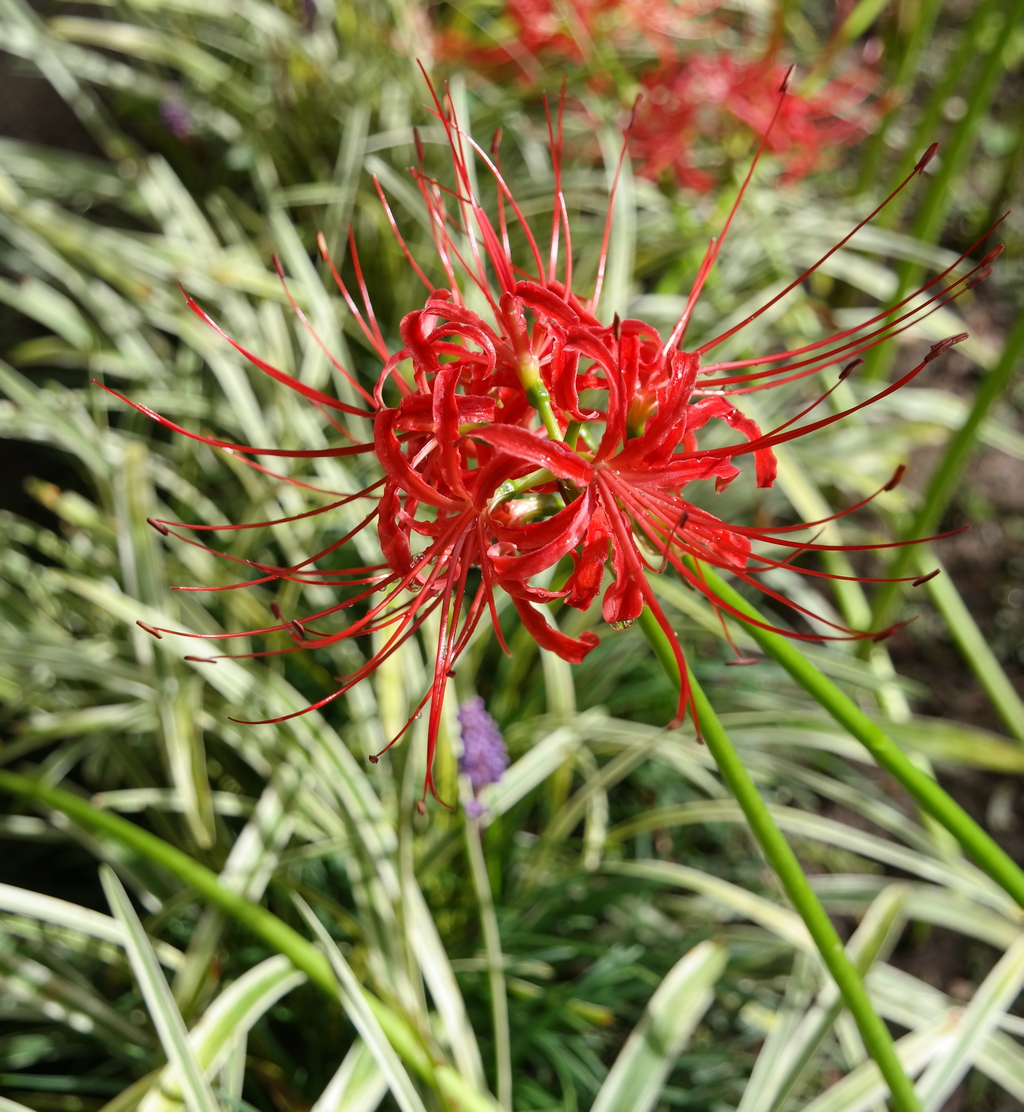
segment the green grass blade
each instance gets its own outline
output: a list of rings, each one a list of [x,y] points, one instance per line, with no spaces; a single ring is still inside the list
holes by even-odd
[[[0,911],[21,915],[124,947],[127,937],[125,929],[120,921],[87,908],[62,900],[5,884],[0,884]],[[161,940],[154,940],[153,947],[159,962],[168,969],[178,969],[184,961],[181,951]]]
[[[426,1112],[425,1106],[403,1065],[373,1012],[368,1006],[361,986],[334,940],[307,904],[294,893],[293,898],[307,923],[318,939],[327,956],[337,981],[337,991],[345,1010],[356,1029],[372,1051],[402,1112]]]
[[[657,988],[640,1020],[625,1043],[595,1099],[591,1112],[650,1112],[657,1102],[669,1073],[703,1015],[712,1002],[714,986],[725,969],[727,958],[725,948],[706,940],[690,950],[672,969]]]
[[[498,1101],[505,1112],[511,1112],[513,1096],[513,1079],[511,1057],[511,1038],[509,1021],[507,989],[504,971],[504,959],[500,934],[481,836],[480,823],[476,817],[467,815],[465,825],[466,847],[483,933],[491,999]]]
[[[813,963],[801,957],[795,961],[786,982],[785,993],[776,1012],[765,1009],[766,1033],[736,1112],[764,1112],[772,1107],[772,1100],[798,1049],[794,1042],[805,1025],[809,1007],[813,1004],[813,992],[818,980]],[[748,1010],[748,1018],[754,1018]]]
[[[940,575],[928,581],[927,587],[933,603],[944,619],[954,640],[1010,735],[1024,744],[1024,704],[964,602],[944,567],[929,547],[921,545],[915,555],[921,574],[926,574],[936,567],[940,568]]]
[[[967,97],[967,111],[957,124],[949,141],[942,145],[938,168],[931,178],[924,198],[917,204],[911,232],[916,238],[931,243],[939,237],[952,197],[952,185],[978,140],[981,124],[995,96],[1005,71],[1004,58],[1024,12],[1024,0],[1017,0],[1006,7],[990,1],[985,7],[977,9],[979,15],[987,8],[1002,13],[1002,26],[983,61],[981,71]],[[896,345],[886,343],[870,352],[860,375],[867,380],[881,378],[887,374],[896,353]],[[922,269],[915,264],[905,262],[899,269],[899,283],[892,303],[897,303],[916,286]],[[978,35],[988,35],[990,15],[978,25]]]
[[[964,1008],[943,992],[908,974],[886,965],[874,967],[869,978],[870,989],[880,1011],[888,1021],[912,1029],[940,1018],[961,1017]],[[1024,1105],[1024,1049],[1008,1034],[998,1030],[989,1032],[977,1047],[973,1057],[974,1067],[997,1083],[1016,1100]],[[1021,1033],[1019,1017],[1000,1013],[996,1023],[1012,1025],[1017,1034]],[[1015,946],[1021,939],[1018,930],[1009,947]],[[958,1018],[954,1029],[960,1029]]]
[[[868,1060],[859,1065],[838,1082],[802,1108],[800,1112],[865,1112],[877,1108],[886,1095],[886,1087],[875,1062]],[[944,1016],[899,1039],[894,1046],[904,1070],[911,1076],[918,1074],[936,1055],[941,1054],[951,1031],[951,1022]]]
[[[477,1041],[459,987],[437,928],[415,879],[407,876],[403,885],[402,908],[408,940],[444,1025],[445,1037],[459,1071],[480,1088],[485,1088],[484,1070]]]
[[[111,160],[115,162],[134,154],[134,145],[112,122],[98,95],[76,76],[67,63],[59,44],[48,33],[43,20],[29,5],[18,0],[0,0],[0,17],[7,26],[4,30],[5,40],[17,38],[20,46],[19,53],[36,64],[43,75],[73,110],[81,122]]]
[[[101,866],[100,874],[105,894],[114,914],[125,927],[127,938],[127,953],[143,996],[169,1061],[180,1078],[184,1101],[191,1112],[220,1112],[218,1103],[189,1042],[187,1030],[142,924],[124,888],[114,872],[108,866]]]
[[[232,983],[216,998],[190,1032],[188,1038],[198,1066],[209,1079],[223,1066],[235,1043],[244,1038],[255,1023],[283,996],[306,980],[305,975],[295,969],[286,957],[278,955],[258,964]],[[183,1080],[177,1068],[173,1065],[166,1068],[157,1085],[142,1101],[139,1112],[174,1112],[183,1099]]]
[[[148,1033],[133,1024],[107,1003],[105,999],[87,983],[82,983],[74,974],[64,975],[67,967],[58,959],[56,963],[62,972],[56,972],[43,962],[35,960],[17,946],[13,931],[0,929],[0,980],[6,997],[34,1013],[66,1025],[73,1031],[90,1032],[108,1044],[141,1047],[150,1045]]]
[[[195,890],[198,894],[247,927],[267,944],[287,957],[333,999],[337,999],[337,982],[327,958],[305,938],[266,909],[223,887],[216,874],[173,846],[138,826],[110,813],[97,810],[80,797],[37,780],[0,770],[0,791],[38,802],[69,817],[94,836],[105,837],[166,869]],[[411,1067],[430,1084],[436,1087],[438,1071],[404,1018],[367,992],[367,1001],[391,1042]]]
[[[751,1102],[749,1112],[762,1108],[769,1112],[777,1112],[810,1069],[819,1048],[839,1017],[842,1003],[831,986],[827,986],[814,1007],[809,1010],[787,1044],[785,1056],[780,1058],[778,1075],[763,1078],[760,1091],[767,1100]],[[906,885],[893,884],[886,887],[869,907],[848,945],[848,951],[860,974],[864,977],[874,963],[889,952],[895,944],[906,920],[905,911],[908,889]]]
[[[790,909],[780,906],[737,885],[694,868],[664,861],[644,860],[645,861],[606,863],[602,871],[612,874],[642,878],[663,884],[695,891],[727,908],[731,912],[761,926],[796,949],[811,953],[815,952],[813,942],[799,916]]]
[[[987,1037],[996,1027],[1000,1018],[1013,1003],[1024,985],[1024,937],[1021,937],[1003,956],[980,986],[959,1019],[955,1038],[944,1054],[933,1061],[919,1081],[918,1089],[925,1112],[938,1112],[966,1073],[972,1066]]]
[[[160,656],[158,660],[157,704],[166,763],[172,781],[184,805],[184,812],[190,832],[200,847],[209,849],[214,843],[213,813],[202,732],[198,724],[200,683],[181,662]],[[130,592],[148,605],[173,611],[162,551],[155,532],[146,520],[155,513],[155,497],[147,447],[139,441],[125,444],[123,463],[115,485],[118,511],[122,521],[120,552],[124,577]],[[154,659],[152,644],[147,634],[138,630],[133,632],[142,663]]]
[[[521,799],[564,765],[581,743],[580,732],[577,728],[564,726],[557,728],[532,747],[506,770],[498,783],[484,788],[480,796],[481,803],[485,809],[481,822],[485,826],[495,817],[505,813]]]
[[[902,534],[901,539],[927,538],[936,532],[952,497],[957,489],[992,404],[1005,392],[1018,368],[1024,351],[1024,316],[1019,316],[1008,336],[998,360],[981,380],[966,418],[946,447],[928,482],[921,505],[908,528]],[[876,629],[887,624],[901,584],[885,584],[880,586],[874,597],[872,607],[872,623]],[[887,573],[894,577],[905,576],[913,564],[917,546],[906,545],[898,549]]]
[[[0,1096],[0,1112],[34,1112],[34,1110],[1,1095]]]
[[[361,1039],[354,1043],[328,1085],[313,1106],[311,1112],[375,1112],[388,1089],[388,1084],[371,1049]]]

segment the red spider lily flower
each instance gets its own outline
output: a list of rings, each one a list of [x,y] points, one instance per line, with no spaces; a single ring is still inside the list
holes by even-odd
[[[646,0],[507,0],[494,42],[483,45],[480,36],[454,28],[438,32],[438,58],[503,81],[515,70],[526,84],[538,82],[552,66],[579,68],[593,93],[607,92],[614,83],[628,88],[632,99],[637,79],[643,94],[631,136],[631,150],[641,175],[655,180],[670,170],[679,185],[703,192],[713,188],[720,176],[700,166],[702,146],[719,154],[727,137],[739,127],[769,138],[769,147],[781,160],[784,180],[797,180],[826,163],[835,150],[867,135],[893,103],[887,95],[870,102],[880,76],[868,58],[874,51],[874,41],[864,49],[865,64],[854,64],[814,90],[795,90],[777,113],[777,93],[788,67],[778,59],[781,30],[772,36],[764,53],[756,57],[748,43],[745,57],[726,50],[699,52],[681,50],[684,40],[710,37],[717,28],[706,16],[718,5],[714,0],[684,4]],[[842,43],[834,37],[823,55],[832,59]],[[636,72],[640,61],[639,77],[621,81],[627,71]]]
[[[881,102],[866,103],[878,82],[877,72],[865,66],[852,66],[812,93],[793,92],[785,101],[781,111],[775,112],[776,93],[787,74],[787,67],[771,57],[745,61],[725,51],[670,59],[640,76],[645,95],[632,132],[631,151],[639,163],[638,173],[653,179],[670,169],[680,185],[703,192],[714,186],[716,178],[696,164],[695,150],[698,139],[721,140],[730,121],[744,125],[768,141],[769,148],[781,159],[785,180],[797,180],[820,165],[825,154],[863,137],[873,128],[884,107]]]
[[[453,27],[439,32],[435,44],[437,56],[457,63],[461,68],[499,76],[515,70],[529,83],[542,77],[551,65],[586,65],[609,48],[619,54],[641,45],[664,61],[674,54],[678,40],[707,36],[711,28],[696,21],[714,10],[721,0],[692,0],[682,3],[667,0],[508,0],[503,12],[506,34],[496,37],[492,45],[482,45],[478,34],[472,35]]]
[[[213,640],[286,634],[292,644],[235,656],[256,657],[321,647],[375,632],[381,648],[308,710],[325,706],[360,682],[434,616],[438,627],[433,679],[395,742],[429,703],[424,791],[437,797],[431,770],[445,692],[457,661],[486,612],[504,649],[496,602],[499,591],[508,597],[537,644],[577,663],[598,643],[592,632],[569,638],[538,605],[560,601],[585,610],[603,590],[602,614],[612,626],[625,627],[648,605],[671,643],[683,677],[676,722],[691,708],[683,649],[650,585],[650,576],[671,567],[718,611],[749,622],[710,590],[700,570],[704,564],[723,570],[803,615],[814,616],[764,585],[758,573],[830,546],[791,537],[821,523],[759,529],[725,523],[692,501],[691,484],[713,480],[717,491],[734,481],[749,457],[757,485],[769,488],[775,479],[774,447],[823,427],[896,391],[962,335],[941,342],[913,369],[849,410],[807,420],[835,386],[782,424],[765,432],[743,414],[732,399],[842,365],[841,382],[867,350],[903,331],[987,276],[999,248],[964,275],[951,266],[917,292],[865,322],[795,350],[741,360],[714,362],[713,350],[788,294],[849,240],[857,228],[751,317],[689,351],[683,349],[688,322],[754,171],[752,166],[721,234],[711,241],[681,318],[666,339],[642,320],[602,322],[597,316],[610,231],[610,204],[597,279],[588,299],[573,293],[571,232],[561,185],[562,109],[549,125],[555,185],[552,226],[544,239],[535,234],[503,177],[496,153],[482,151],[435,94],[433,110],[447,134],[454,182],[443,185],[420,168],[413,173],[428,211],[445,287],[435,287],[412,258],[378,184],[378,193],[401,250],[428,290],[424,305],[402,318],[399,349],[390,350],[373,313],[354,243],[350,239],[361,308],[320,246],[335,281],[383,367],[372,393],[334,363],[364,404],[349,404],[306,385],[229,340],[250,362],[318,407],[368,421],[366,440],[315,450],[257,449],[189,432],[138,404],[123,400],[173,430],[235,453],[265,474],[284,479],[251,456],[374,456],[384,476],[366,488],[284,521],[331,511],[360,499],[372,504],[355,529],[300,564],[288,567],[236,559],[256,576],[223,589],[279,581],[336,586],[343,597],[329,607],[290,621],[273,605],[274,621],[260,630],[203,636]],[[334,552],[375,524],[382,562],[339,570],[329,566]],[[735,444],[702,449],[699,436],[710,421],[722,421],[738,434]],[[260,528],[276,522],[211,527],[159,520],[154,527],[196,545],[182,530]],[[488,174],[498,197],[491,216],[474,188],[474,165]],[[533,580],[571,564],[559,588],[541,587]],[[525,259],[512,257],[510,219],[526,242]],[[833,639],[860,639],[881,635],[834,626]],[[486,317],[466,306],[470,287],[489,306]],[[786,560],[761,553],[764,546],[788,548]],[[822,635],[777,629],[789,636],[820,641]],[[925,168],[933,146],[899,189]],[[839,518],[870,502],[869,498],[825,520]],[[188,306],[217,328],[190,297]],[[814,569],[795,568],[809,575],[836,578]]]

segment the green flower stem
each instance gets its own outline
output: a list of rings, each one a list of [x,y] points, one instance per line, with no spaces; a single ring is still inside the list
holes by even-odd
[[[906,789],[922,808],[950,832],[976,863],[1020,905],[1024,908],[1024,872],[933,779],[919,769],[879,726],[866,716],[848,696],[809,662],[794,644],[783,636],[749,623],[747,630],[764,651],[786,670],[828,713],[868,750],[878,765],[886,770]],[[739,612],[757,621],[768,621],[733,588],[705,564],[701,570],[710,592]]]
[[[943,6],[943,0],[924,0],[910,21],[912,25],[904,36],[902,28],[897,27],[895,34],[904,38],[904,42],[896,50],[898,61],[890,81],[890,94],[904,98],[909,94],[921,52],[930,40],[936,19]],[[867,142],[857,186],[857,192],[861,193],[875,185],[880,179],[881,166],[886,153],[886,137],[890,126],[897,117],[898,107],[883,115],[871,137]],[[914,160],[920,155],[914,155],[907,169],[908,174]],[[911,144],[912,149],[916,149],[917,144]]]
[[[793,851],[771,816],[754,783],[724,730],[704,692],[688,668],[688,677],[703,738],[720,771],[723,779],[742,810],[749,826],[790,901],[801,917],[857,1026],[868,1052],[874,1060],[890,1090],[894,1107],[901,1112],[920,1112],[921,1106],[915,1094],[913,1085],[900,1064],[888,1028],[873,1008],[856,967],[848,955],[832,923],[813,890]],[[639,619],[640,626],[669,677],[678,683],[680,679],[678,667],[667,638],[649,609],[645,607]]]
[[[337,981],[326,956],[296,931],[266,909],[222,887],[216,874],[173,846],[138,826],[116,815],[96,809],[87,801],[68,792],[16,774],[0,770],[0,790],[19,797],[35,800],[65,815],[93,834],[108,837],[168,870],[209,902],[247,927],[272,948],[285,956],[333,999],[338,1000]],[[434,1089],[448,1088],[414,1031],[405,1020],[369,991],[364,990],[365,998],[388,1039],[406,1064]]]
[[[893,188],[907,176],[922,153],[937,137],[943,125],[943,110],[964,75],[981,52],[981,38],[1001,0],[982,0],[959,35],[956,50],[931,89],[911,135],[889,178],[889,189],[883,190],[883,195]],[[909,196],[904,194],[893,202],[879,217],[877,222],[880,227],[895,227]],[[867,157],[864,166],[870,166],[873,176],[861,178],[861,189],[872,188],[879,179],[884,153],[880,151],[877,158]],[[899,116],[898,108],[886,118],[885,124]],[[884,147],[884,132],[880,129],[872,138],[872,143],[880,133]]]
[[[511,1041],[503,954],[497,917],[495,911],[482,843],[480,822],[476,817],[467,816],[465,833],[470,869],[480,911],[492,1002],[492,1015],[494,1032],[497,1088],[498,1100],[504,1112],[512,1112],[512,1086]]]
[[[926,194],[916,209],[910,232],[914,238],[927,243],[934,243],[941,232],[952,196],[951,186],[978,139],[981,123],[995,96],[1004,73],[1003,57],[1024,12],[1024,0],[1016,0],[1005,12],[1000,33],[984,60],[980,71],[967,100],[967,111],[957,124],[948,142],[943,145],[938,168],[932,177]],[[886,377],[895,357],[896,347],[891,343],[874,348],[868,355],[860,376],[868,381]],[[897,303],[916,286],[922,272],[921,264],[905,259],[898,271],[898,287],[891,303]],[[1000,10],[1000,0],[987,0],[984,10]],[[985,22],[978,25],[977,34],[984,34],[987,29],[987,16]]]
[[[528,400],[539,415],[548,435],[553,441],[563,441],[563,434],[552,406],[549,392],[543,380],[536,358],[531,354],[525,354],[520,357],[517,367],[520,380]]]
[[[556,477],[548,468],[540,468],[516,480],[507,480],[498,486],[488,505],[488,512],[493,511],[500,503],[521,493],[535,486],[554,481]]]
[[[965,422],[952,438],[930,478],[919,510],[901,539],[927,538],[936,531],[961,478],[967,463],[976,445],[978,432],[993,402],[1006,390],[1024,352],[1024,315],[1018,317],[1006,340],[1001,356],[996,364],[982,379],[978,387],[971,410]],[[882,584],[874,596],[872,610],[872,629],[887,626],[901,584]],[[915,546],[907,545],[897,549],[887,573],[894,578],[905,576],[915,563]]]

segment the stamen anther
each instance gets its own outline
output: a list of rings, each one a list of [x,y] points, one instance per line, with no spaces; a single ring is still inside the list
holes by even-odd
[[[967,280],[965,283],[965,289],[973,289],[991,276],[994,269],[992,266],[987,266]]]
[[[915,166],[915,173],[922,174],[937,152],[939,148],[938,142],[934,142],[929,147]]]
[[[922,363],[928,363],[934,360],[943,354],[953,346],[965,340],[969,337],[969,333],[965,332],[949,337],[948,337],[934,344],[924,359]]]
[[[907,465],[901,463],[896,469],[893,475],[887,483],[882,489],[887,492],[896,488],[901,482],[907,470]]]

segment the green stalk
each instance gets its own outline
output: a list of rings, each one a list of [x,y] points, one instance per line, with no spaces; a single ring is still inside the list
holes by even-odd
[[[687,676],[691,689],[702,736],[721,773],[723,779],[745,815],[748,824],[789,899],[801,917],[857,1026],[866,1047],[889,1087],[894,1107],[901,1112],[920,1112],[921,1108],[911,1082],[899,1062],[889,1030],[873,1008],[860,976],[827,914],[815,894],[793,851],[772,818],[754,783],[691,671],[687,668]],[[680,683],[679,670],[669,642],[650,609],[645,607],[639,619],[640,626],[670,679]]]
[[[909,93],[921,51],[930,38],[937,16],[943,5],[943,0],[924,0],[917,12],[892,78],[890,90],[902,99]],[[899,110],[898,106],[883,116],[867,144],[856,191],[861,194],[879,180],[879,173],[885,152],[885,137]],[[903,29],[897,28],[897,35]],[[912,143],[910,150],[916,149]]]
[[[221,886],[216,874],[173,846],[131,822],[109,812],[97,810],[87,801],[68,792],[16,774],[0,770],[0,790],[19,797],[35,800],[65,815],[93,834],[105,835],[168,870],[209,902],[247,927],[268,945],[286,957],[334,1000],[338,1000],[338,984],[327,957],[296,931],[266,909]],[[388,1039],[408,1066],[436,1091],[440,1087],[436,1068],[416,1035],[405,1020],[370,992],[364,989],[365,998]]]
[[[1020,905],[1024,908],[1024,873],[981,827],[930,777],[917,768],[901,749],[842,691],[808,661],[792,642],[783,636],[749,623],[747,630],[765,652],[784,668],[828,713],[868,750],[878,765],[886,770],[901,784],[923,809],[948,830],[981,868]],[[756,621],[767,622],[765,618],[733,588],[705,564],[701,570],[709,591],[740,613]]]
[[[958,122],[949,141],[942,148],[939,166],[932,178],[925,196],[918,206],[910,233],[921,242],[931,243],[936,240],[945,221],[950,199],[950,186],[977,141],[981,121],[995,96],[1004,71],[1003,56],[1024,11],[1024,0],[1017,0],[1006,13],[997,40],[983,61],[982,68],[969,96],[967,112]],[[860,376],[869,380],[885,378],[895,356],[895,345],[885,344],[870,352]],[[898,271],[899,282],[892,303],[898,303],[918,283],[922,270],[921,264],[905,259]],[[987,8],[998,7],[998,1],[989,0]],[[985,29],[981,24],[979,33]]]
[[[942,124],[943,110],[958,83],[979,53],[979,40],[1000,0],[985,0],[974,11],[967,25],[958,36],[958,45],[939,79],[932,89],[910,139],[890,178],[890,190],[908,175],[921,154],[934,140]],[[905,202],[905,195],[897,199],[878,218],[879,227],[894,227]],[[863,179],[865,189],[875,179]]]
[[[498,1100],[504,1112],[512,1112],[512,1085],[511,1044],[504,962],[499,929],[482,844],[479,818],[467,816],[465,827],[467,850],[472,878],[478,901],[488,969],[489,984],[492,1000],[492,1015],[494,1032],[497,1090]]]
[[[557,441],[563,441],[563,435],[551,403],[550,395],[543,380],[537,360],[524,340],[522,350],[518,352],[517,367],[518,376],[528,401],[538,413],[550,439]]]
[[[981,380],[967,419],[948,444],[929,480],[921,505],[908,529],[903,534],[901,539],[927,538],[936,531],[962,476],[967,463],[976,445],[978,431],[994,401],[1007,389],[1024,350],[1024,315],[1018,317],[1006,340],[1001,356],[996,364]],[[887,625],[901,584],[889,583],[880,586],[873,599],[871,628],[881,628]],[[915,546],[905,545],[897,550],[887,574],[895,578],[906,576],[915,562]]]

